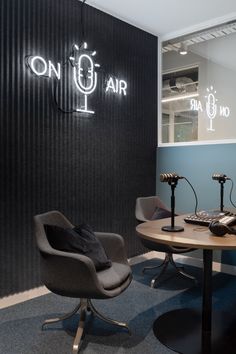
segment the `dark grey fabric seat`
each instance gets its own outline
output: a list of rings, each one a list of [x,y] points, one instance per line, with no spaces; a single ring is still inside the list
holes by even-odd
[[[151,287],[155,286],[167,268],[168,264],[170,264],[182,275],[195,281],[195,278],[183,271],[182,267],[178,267],[175,263],[173,258],[173,254],[178,254],[193,251],[191,248],[177,247],[172,246],[154,242],[141,238],[140,237],[141,242],[147,249],[165,253],[165,259],[160,265],[147,267],[143,268],[143,273],[147,270],[152,270],[158,268],[162,268],[160,272],[153,277],[151,281]],[[152,220],[156,210],[159,209],[161,210],[159,219],[163,217],[160,216],[165,214],[164,211],[167,211],[166,215],[170,214],[170,209],[168,209],[158,196],[150,196],[148,197],[140,197],[136,199],[135,215],[137,222],[144,222]]]
[[[80,310],[80,319],[73,346],[73,353],[77,353],[79,349],[84,328],[86,314],[88,310],[107,322],[113,324],[120,326],[129,330],[127,324],[112,320],[101,315],[93,306],[91,299],[108,299],[119,295],[128,287],[132,279],[131,269],[128,263],[123,239],[120,235],[112,233],[95,233],[102,244],[108,257],[112,263],[111,267],[103,270],[96,271],[93,261],[85,255],[61,251],[55,249],[50,246],[45,231],[44,225],[55,225],[64,228],[73,228],[73,224],[59,211],[51,211],[46,213],[34,216],[35,229],[37,245],[40,252],[41,272],[42,281],[49,290],[56,294],[68,297],[80,298],[80,304],[70,313],[58,318],[46,320],[43,325],[57,322],[70,317]]]
[[[127,266],[123,264],[112,262],[112,264],[111,268],[105,269],[98,272],[97,273],[98,278],[99,282],[103,285],[104,290],[112,290],[116,289],[120,287],[126,282],[129,277],[129,273],[127,271]]]

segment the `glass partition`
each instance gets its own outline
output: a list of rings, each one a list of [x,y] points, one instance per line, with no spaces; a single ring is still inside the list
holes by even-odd
[[[162,115],[159,140],[163,145],[193,143],[236,142],[236,89],[234,81],[236,78],[236,22],[232,22],[208,29],[204,31],[188,35],[164,42],[162,46],[162,97],[161,101]]]

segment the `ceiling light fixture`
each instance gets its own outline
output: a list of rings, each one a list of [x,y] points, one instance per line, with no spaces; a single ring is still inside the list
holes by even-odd
[[[182,55],[186,55],[188,53],[187,49],[187,45],[184,43],[182,43],[179,50],[179,54]]]

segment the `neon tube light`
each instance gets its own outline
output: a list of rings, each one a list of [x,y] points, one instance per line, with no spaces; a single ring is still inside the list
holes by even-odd
[[[180,95],[178,96],[165,98],[160,101],[163,103],[170,102],[174,101],[181,100],[194,97],[198,97],[199,95],[199,93],[194,93],[192,94]]]

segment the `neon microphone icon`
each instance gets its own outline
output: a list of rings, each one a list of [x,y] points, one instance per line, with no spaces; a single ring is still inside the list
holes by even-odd
[[[207,88],[208,95],[204,97],[207,99],[206,106],[206,111],[207,115],[210,120],[210,127],[206,130],[211,131],[215,131],[215,129],[213,129],[212,120],[216,117],[217,111],[217,106],[216,102],[219,100],[215,97],[216,91],[215,92],[212,85],[210,89]]]
[[[94,114],[94,111],[88,109],[88,96],[96,89],[97,83],[97,74],[95,71],[95,67],[99,67],[99,64],[95,64],[92,57],[96,54],[95,50],[91,55],[85,53],[79,54],[78,61],[74,62],[73,72],[74,80],[76,86],[81,93],[84,94],[84,106],[81,108],[77,108],[76,111],[86,113]],[[88,44],[84,43],[84,48],[87,49],[87,45]]]

